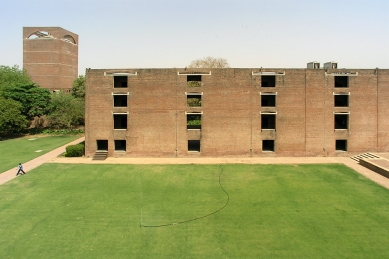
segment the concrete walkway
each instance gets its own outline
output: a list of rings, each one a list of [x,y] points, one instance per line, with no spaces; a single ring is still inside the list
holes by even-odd
[[[29,171],[57,157],[66,151],[66,146],[71,145],[77,144],[85,140],[85,137],[80,138],[60,147],[49,152],[45,154],[27,162],[23,163],[23,167],[24,171],[28,174]],[[11,180],[16,177],[17,169],[17,163],[14,168],[4,172],[0,174],[0,184],[2,184]]]
[[[85,141],[83,137],[28,162],[24,164],[24,167],[27,172],[32,169],[44,163],[63,163],[86,164],[329,164],[338,163],[343,164],[353,169],[362,175],[384,187],[389,189],[389,179],[378,174],[360,165],[349,157],[208,157],[186,158],[150,158],[146,157],[128,158],[121,158],[109,157],[105,160],[101,161],[83,157],[79,158],[57,157],[62,153],[65,152],[65,146],[75,144]],[[15,178],[16,172],[16,164],[14,168],[0,175],[0,184],[1,184]],[[386,158],[383,153],[382,157],[389,159],[389,153]]]

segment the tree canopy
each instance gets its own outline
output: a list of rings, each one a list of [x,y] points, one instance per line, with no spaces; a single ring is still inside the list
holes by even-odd
[[[74,80],[72,88],[72,95],[77,98],[81,98],[84,99],[85,97],[85,76],[81,75],[76,79]]]
[[[4,135],[14,133],[20,132],[27,126],[28,122],[25,116],[21,114],[22,105],[18,102],[11,99],[7,99],[0,97],[0,135]]]
[[[3,96],[7,99],[11,99],[20,103],[22,106],[21,113],[25,116],[30,120],[37,116],[39,117],[48,113],[51,99],[50,96],[50,92],[46,89],[40,88],[37,84],[32,83],[32,84],[12,86],[5,87],[3,90]]]
[[[0,64],[0,95],[2,91],[2,90],[7,87],[13,87],[21,85],[28,85],[33,83],[28,75],[25,70],[19,69],[20,68],[16,65],[12,66],[14,67],[5,66],[1,66]]]
[[[81,98],[77,98],[67,93],[59,92],[60,93],[55,93],[51,95],[51,108],[49,113],[47,117],[48,121],[50,127],[55,128],[66,128],[70,129],[75,127],[84,123],[84,100]]]
[[[197,59],[192,61],[188,67],[191,68],[228,68],[229,66],[229,65],[226,59],[222,58],[216,58],[208,56],[201,59]]]

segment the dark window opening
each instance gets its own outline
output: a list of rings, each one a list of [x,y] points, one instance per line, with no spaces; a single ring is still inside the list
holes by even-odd
[[[261,106],[264,107],[276,107],[276,95],[261,95]]]
[[[188,93],[187,98],[187,106],[190,107],[201,107],[201,95],[189,95]]]
[[[261,78],[261,87],[275,87],[276,81],[276,77],[272,75],[273,76],[266,75],[262,75]]]
[[[269,151],[274,152],[274,140],[263,140],[262,143],[262,151]]]
[[[347,140],[336,140],[336,151],[347,151]]]
[[[337,107],[348,107],[349,105],[349,95],[334,95],[334,106]]]
[[[188,75],[187,78],[187,86],[190,87],[201,87],[201,75]]]
[[[114,107],[127,107],[127,95],[114,95]]]
[[[348,129],[348,114],[335,114],[334,118],[335,128],[336,129]]]
[[[126,151],[126,140],[114,140],[115,146],[115,151]]]
[[[128,81],[128,77],[126,76],[114,76],[114,88],[126,88],[127,86]]]
[[[335,84],[334,84],[336,88],[347,88],[348,86],[348,76],[335,76],[334,80],[335,82]]]
[[[200,140],[188,140],[188,151],[196,152],[200,152]]]
[[[193,114],[187,114],[187,129],[201,129],[201,115]]]
[[[261,129],[274,129],[275,131],[276,121],[276,115],[270,114],[262,114],[261,119]]]
[[[113,115],[114,117],[114,129],[127,129],[127,114],[115,114]]]
[[[108,140],[97,140],[97,150],[100,151],[108,151]]]

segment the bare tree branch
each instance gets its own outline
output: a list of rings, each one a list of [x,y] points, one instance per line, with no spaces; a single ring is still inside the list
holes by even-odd
[[[229,66],[229,65],[226,59],[222,58],[214,58],[209,56],[201,59],[199,59],[193,60],[188,67],[191,68],[228,68]]]

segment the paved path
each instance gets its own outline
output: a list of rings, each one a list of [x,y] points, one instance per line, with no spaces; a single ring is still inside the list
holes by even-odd
[[[64,152],[67,145],[79,143],[85,140],[81,138],[39,157],[24,164],[24,168],[28,171],[46,162],[53,163],[64,163],[87,164],[324,164],[339,163],[344,164],[358,172],[362,175],[383,186],[389,189],[389,179],[382,176],[360,165],[356,162],[348,157],[212,157],[184,158],[147,158],[143,157],[133,158],[121,158],[109,157],[105,160],[101,161],[83,157],[81,158],[75,158],[59,157],[57,156]],[[0,175],[0,184],[8,181],[14,178],[16,174],[16,165],[15,168],[8,171]],[[382,157],[389,159],[389,153],[386,158],[384,153]]]
[[[58,148],[51,151],[45,154],[27,162],[23,163],[23,168],[26,173],[38,166],[51,160],[57,157],[66,151],[66,146],[71,145],[77,144],[85,140],[85,137],[82,137]],[[0,184],[7,182],[16,177],[17,169],[15,164],[15,168],[11,169],[0,174]]]

